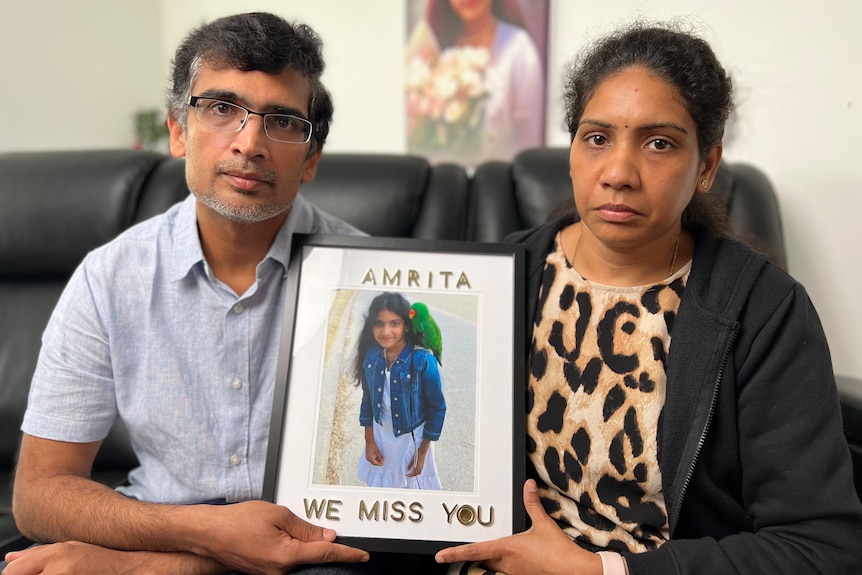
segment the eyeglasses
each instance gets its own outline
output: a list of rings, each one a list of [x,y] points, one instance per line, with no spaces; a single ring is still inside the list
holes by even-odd
[[[193,96],[188,99],[188,105],[194,107],[197,120],[207,126],[221,130],[235,132],[241,130],[246,124],[250,115],[257,115],[262,117],[265,133],[272,140],[279,142],[302,144],[309,142],[312,132],[312,123],[304,118],[290,114],[264,113],[256,112],[236,104],[216,99]]]

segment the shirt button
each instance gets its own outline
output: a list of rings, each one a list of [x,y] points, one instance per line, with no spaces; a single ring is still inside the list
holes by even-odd
[[[237,314],[241,314],[244,309],[242,304],[241,303],[237,303],[233,306],[233,311]]]
[[[397,401],[398,399],[398,397],[394,397],[393,400],[393,401]]]
[[[378,388],[378,392],[382,392],[382,388]]]
[[[242,382],[239,378],[235,378],[231,383],[231,387],[235,390],[240,390],[243,386]]]
[[[240,465],[241,461],[241,458],[237,455],[232,455],[229,461],[232,466],[236,466]]]

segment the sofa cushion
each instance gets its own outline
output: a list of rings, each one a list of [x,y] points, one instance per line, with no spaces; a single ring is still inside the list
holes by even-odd
[[[159,154],[128,150],[21,153],[0,155],[0,187],[4,206],[0,213],[0,279],[28,277],[37,277],[41,280],[50,277],[68,277],[86,253],[113,238],[131,222],[138,196],[148,174],[163,157]]]
[[[381,237],[413,237],[427,239],[463,239],[467,213],[468,176],[464,168],[453,164],[431,165],[426,159],[413,156],[381,154],[328,154],[321,155],[315,179],[301,187],[301,193],[311,202],[325,211],[346,221],[372,236]]]

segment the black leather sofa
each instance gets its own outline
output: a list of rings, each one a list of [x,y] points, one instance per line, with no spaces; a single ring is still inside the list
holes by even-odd
[[[12,480],[23,415],[43,329],[65,283],[85,254],[136,223],[162,212],[187,195],[183,160],[151,152],[124,150],[0,154],[0,554],[29,544],[18,533],[11,514]],[[303,186],[303,194],[311,201],[374,236],[495,242],[513,231],[537,225],[571,193],[567,149],[526,150],[511,162],[491,162],[478,166],[472,174],[455,164],[432,165],[422,158],[398,155],[352,154],[323,154],[315,182]],[[735,234],[768,253],[778,265],[786,266],[780,215],[774,192],[766,176],[750,165],[725,163],[720,169],[713,190],[725,202]],[[136,462],[121,425],[112,430],[95,461],[94,478],[112,486],[122,481]],[[855,459],[858,490],[862,491],[862,381],[840,377],[846,431]]]

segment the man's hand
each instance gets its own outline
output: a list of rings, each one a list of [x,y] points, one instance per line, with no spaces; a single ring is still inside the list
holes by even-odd
[[[224,573],[234,569],[253,575],[282,575],[299,565],[335,562],[360,562],[368,560],[368,554],[361,550],[333,543],[336,533],[301,520],[284,507],[261,501],[251,501],[225,506],[199,506],[199,523],[193,531],[200,533],[201,527],[210,537],[197,554],[176,552],[120,551],[80,542],[66,542],[35,547],[7,554],[8,565],[2,575],[129,575],[147,573],[178,573],[204,575]]]
[[[544,510],[538,495],[535,481],[531,479],[526,481],[523,492],[524,505],[532,522],[531,528],[524,532],[499,539],[444,549],[437,553],[436,559],[440,564],[461,561],[482,561],[486,567],[512,575],[576,573],[580,575],[602,575],[603,569],[600,557],[581,548],[570,539]]]
[[[340,562],[365,562],[369,557],[366,551],[334,543],[335,531],[310,524],[295,515],[285,507],[262,501],[249,501],[224,506],[199,506],[200,518],[195,530],[199,547],[194,552],[214,558],[223,564],[245,573],[257,575],[281,574],[301,564],[310,564]]]
[[[225,573],[225,567],[210,559],[190,554],[118,551],[80,542],[65,542],[35,547],[8,553],[5,558],[8,564],[2,575],[128,575],[144,573],[183,573],[187,575],[203,575]]]

